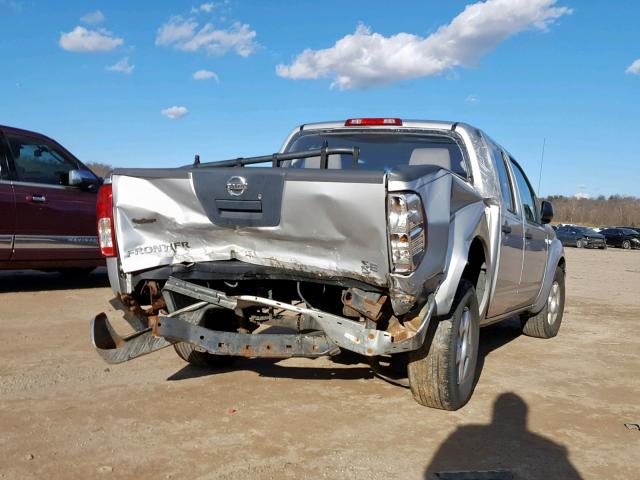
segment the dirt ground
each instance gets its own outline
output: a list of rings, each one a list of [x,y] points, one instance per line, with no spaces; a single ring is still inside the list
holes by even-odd
[[[113,312],[107,302],[111,298],[104,270],[79,283],[55,275],[32,272],[1,272],[0,282],[0,478],[221,478],[285,479],[289,478],[406,479],[430,478],[433,472],[459,470],[512,470],[516,479],[639,479],[640,431],[627,429],[625,423],[640,423],[640,251],[568,249],[567,305],[563,325],[557,338],[545,341],[522,336],[514,320],[481,331],[481,375],[470,403],[455,413],[423,408],[414,402],[409,391],[374,377],[365,363],[339,363],[330,359],[240,360],[232,371],[210,372],[185,365],[170,348],[119,366],[106,366],[90,345],[88,321],[97,311]]]

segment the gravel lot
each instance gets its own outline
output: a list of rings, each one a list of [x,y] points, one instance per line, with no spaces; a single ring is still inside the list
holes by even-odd
[[[640,423],[640,251],[568,249],[567,307],[558,338],[542,341],[522,336],[514,320],[481,331],[482,372],[471,402],[458,412],[442,412],[418,406],[406,390],[373,377],[366,363],[335,362],[330,359],[240,360],[232,371],[210,372],[185,365],[170,348],[119,366],[107,366],[91,349],[87,320],[98,312],[109,309],[110,292],[104,271],[94,273],[89,280],[71,282],[57,275],[32,272],[1,272],[0,282],[0,478],[270,478],[411,479],[430,478],[432,471],[512,469],[516,479],[639,479],[640,431],[626,429],[624,423]]]

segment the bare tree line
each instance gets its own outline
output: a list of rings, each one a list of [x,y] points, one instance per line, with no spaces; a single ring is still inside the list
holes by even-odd
[[[97,175],[100,177],[105,178],[113,168],[111,165],[95,162],[85,164],[90,169]]]
[[[558,196],[551,196],[547,198],[554,205],[554,223],[567,223],[594,226],[640,226],[640,198],[625,196],[614,195],[607,197],[602,196],[595,198],[581,198]]]

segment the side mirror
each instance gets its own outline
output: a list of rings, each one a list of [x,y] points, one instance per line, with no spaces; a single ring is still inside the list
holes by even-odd
[[[553,206],[550,202],[546,201],[542,201],[541,206],[541,220],[542,224],[547,224],[551,222],[552,220],[554,215],[554,211]]]
[[[71,186],[82,187],[89,188],[98,186],[102,183],[100,178],[88,171],[83,169],[77,169],[73,170],[70,170],[68,174],[68,185]]]

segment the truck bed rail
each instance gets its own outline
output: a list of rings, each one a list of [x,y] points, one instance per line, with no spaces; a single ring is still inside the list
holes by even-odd
[[[189,165],[188,168],[237,167],[243,167],[247,165],[252,165],[271,162],[273,167],[281,167],[280,163],[284,161],[314,157],[320,156],[320,169],[328,169],[328,159],[330,155],[352,155],[352,167],[357,169],[360,150],[358,147],[350,148],[330,148],[325,144],[322,148],[318,149],[297,152],[281,153],[275,153],[271,155],[252,157],[241,157],[234,159],[219,161],[200,163],[198,154],[193,165]]]

